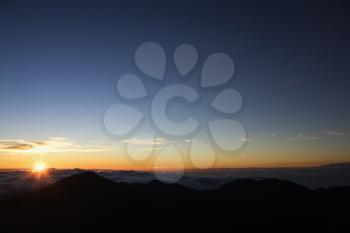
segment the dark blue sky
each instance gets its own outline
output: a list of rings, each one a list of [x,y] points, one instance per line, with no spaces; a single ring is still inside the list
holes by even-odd
[[[229,54],[235,60],[236,72],[232,86],[244,95],[244,108],[235,118],[242,122],[252,138],[268,134],[282,134],[289,138],[300,134],[312,136],[326,131],[349,132],[350,68],[350,27],[349,6],[345,1],[204,1],[10,1],[2,0],[0,6],[0,138],[42,138],[62,136],[88,142],[105,136],[101,130],[101,116],[108,107],[117,102],[114,92],[115,81],[118,76],[135,70],[133,63],[133,54],[138,45],[146,41],[156,41],[164,47],[167,54],[171,54],[178,45],[188,42],[198,48],[200,63],[211,53],[219,51]]]

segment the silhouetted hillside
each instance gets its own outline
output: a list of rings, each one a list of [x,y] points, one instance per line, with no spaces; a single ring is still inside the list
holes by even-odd
[[[191,230],[195,232],[205,231],[220,232],[239,232],[250,230],[260,230],[264,228],[281,232],[297,232],[308,229],[312,232],[334,232],[348,223],[348,211],[350,207],[350,188],[346,187],[312,190],[290,182],[276,179],[255,180],[239,179],[227,184],[216,190],[202,191],[197,191],[175,184],[164,184],[157,181],[153,181],[147,184],[137,184],[115,183],[90,172],[85,172],[61,180],[54,184],[33,192],[6,200],[1,203],[1,232],[107,232],[122,232],[135,230],[157,232],[178,231]]]

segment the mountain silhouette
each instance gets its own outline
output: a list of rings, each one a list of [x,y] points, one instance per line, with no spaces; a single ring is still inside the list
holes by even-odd
[[[84,172],[61,180],[47,187],[22,195],[7,199],[0,203],[0,228],[1,232],[94,232],[150,231],[155,232],[180,231],[191,231],[231,232],[268,229],[271,231],[292,232],[303,230],[309,230],[313,232],[335,232],[348,224],[348,212],[350,205],[350,187],[340,187],[312,190],[291,182],[277,179],[252,180],[248,179],[238,179],[215,190],[200,191],[191,189],[177,184],[165,184],[155,180],[145,184],[138,184],[116,183],[110,180],[103,178],[92,172]]]
[[[335,163],[331,164],[328,164],[320,167],[323,168],[344,168],[349,169],[350,167],[350,163]]]

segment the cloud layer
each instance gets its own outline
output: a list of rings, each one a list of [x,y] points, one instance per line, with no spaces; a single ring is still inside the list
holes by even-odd
[[[237,178],[242,178],[259,179],[272,177],[291,181],[311,188],[337,186],[350,186],[350,174],[349,172],[350,164],[340,164],[336,165],[311,168],[275,168],[227,169],[223,169],[205,170],[192,172],[190,171],[186,172],[179,182],[182,185],[198,189],[208,189],[215,188],[225,183],[232,181]],[[0,170],[0,200],[14,194],[33,190],[51,184],[65,177],[82,172],[83,170],[77,169],[59,170],[53,169],[49,169],[45,175],[41,176],[31,171],[19,170]],[[149,182],[156,179],[153,173],[144,172],[128,171],[100,170],[94,170],[101,176],[116,182],[139,183]]]

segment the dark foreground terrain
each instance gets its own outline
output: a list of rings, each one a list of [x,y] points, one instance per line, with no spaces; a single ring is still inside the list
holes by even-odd
[[[0,232],[14,232],[18,233],[31,232],[126,232],[134,231],[143,232],[190,232],[245,232],[249,231],[260,232],[267,230],[275,232],[302,232],[306,230],[310,232],[347,232],[346,227],[350,222],[350,187],[340,187],[312,190],[290,182],[276,179],[255,180],[245,179],[239,179],[227,184],[216,190],[204,191],[197,191],[175,184],[165,184],[155,181],[145,184],[136,184],[116,183],[89,172],[85,172],[61,180],[54,184],[39,190],[5,200],[0,203]]]

